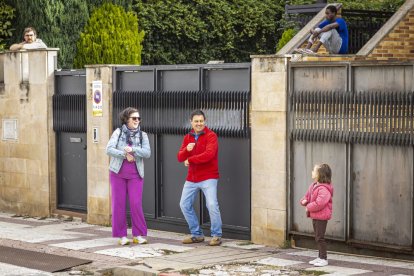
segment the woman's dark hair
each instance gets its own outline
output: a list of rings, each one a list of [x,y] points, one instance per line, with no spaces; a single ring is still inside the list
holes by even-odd
[[[331,11],[333,13],[337,14],[337,8],[335,6],[331,5],[329,5],[326,9]]]
[[[132,114],[137,112],[139,113],[138,109],[132,107],[128,107],[124,109],[124,110],[120,112],[119,116],[122,124],[127,124],[128,120],[131,115]]]
[[[203,111],[201,110],[194,110],[190,115],[190,120],[192,120],[194,116],[197,116],[202,115],[205,121],[206,117]]]
[[[316,175],[317,174],[316,180],[320,183],[331,183],[332,173],[331,169],[328,164],[319,164],[321,165],[317,165]]]

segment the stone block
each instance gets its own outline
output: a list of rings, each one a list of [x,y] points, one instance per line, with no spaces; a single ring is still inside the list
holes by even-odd
[[[49,172],[48,167],[49,169],[49,165],[46,161],[38,160],[30,160],[30,159],[26,161],[27,171],[28,174],[43,176],[49,176]]]
[[[252,225],[251,228],[251,239],[253,243],[258,244],[265,244],[265,242],[264,242],[266,237],[264,236],[268,233],[265,232],[267,232],[265,227],[261,227]]]
[[[265,208],[277,210],[286,210],[286,183],[282,186],[277,186],[263,190],[252,189],[251,195],[252,199],[252,203],[251,203],[253,208]]]
[[[252,227],[262,227],[266,228],[268,223],[267,220],[268,216],[267,215],[267,210],[266,208],[254,207],[252,208],[251,221]]]
[[[34,51],[29,51],[27,52],[28,56],[28,60],[29,80],[30,84],[43,84],[47,82],[48,71],[48,67],[47,50],[38,50]]]
[[[4,56],[4,68],[8,68],[4,72],[4,83],[7,85],[14,85],[14,86],[18,84],[22,81],[22,77],[21,72],[22,72],[21,65],[21,52],[10,52],[3,54]]]
[[[88,193],[88,204],[87,202],[88,208],[88,216],[89,218],[89,214],[94,215],[102,215],[109,216],[111,213],[110,199],[108,195],[108,197],[102,197],[90,196]]]
[[[27,182],[29,189],[33,191],[38,190],[48,191],[49,189],[49,176],[34,175],[26,174],[27,180]]]
[[[266,72],[262,73],[252,73],[252,111],[286,111],[287,109],[286,103],[287,103],[287,78],[286,72],[280,72],[272,73],[274,72]]]
[[[22,188],[23,190],[27,190],[28,186],[28,184],[26,178],[26,174],[18,173],[10,173],[6,175],[8,175],[8,179],[6,179],[6,186],[18,188]]]
[[[286,113],[284,112],[278,112],[256,111],[252,111],[251,114],[252,131],[269,131],[282,132],[286,132]]]
[[[12,184],[10,180],[10,173],[3,172],[3,170],[0,170],[0,187],[4,187],[8,186]],[[0,161],[1,163],[1,159]]]
[[[9,145],[8,146],[7,142],[0,142],[0,157],[8,157],[10,156]],[[2,130],[0,126],[0,135],[2,135]],[[2,166],[1,164],[0,166],[0,170],[1,170]]]
[[[287,58],[273,57],[256,57],[252,59],[252,73],[261,72],[285,72],[287,67]]]
[[[22,198],[22,192],[24,189],[14,187],[6,186],[4,187],[0,187],[0,188],[2,191],[2,195],[4,200],[14,203],[21,202]]]
[[[268,209],[267,212],[267,228],[271,230],[279,230],[285,231],[286,225],[287,213],[286,209],[285,211],[281,210],[276,210]]]
[[[8,158],[4,165],[4,170],[5,172],[18,173],[26,173],[26,161],[25,159],[13,158]]]

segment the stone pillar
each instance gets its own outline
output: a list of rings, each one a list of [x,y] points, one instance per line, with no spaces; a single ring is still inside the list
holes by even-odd
[[[252,159],[251,163],[252,171],[252,217],[251,221],[252,241],[256,243],[275,246],[283,244],[286,237],[287,215],[287,169],[286,165],[287,141],[287,58],[273,56],[252,56],[252,93],[251,126]]]
[[[46,216],[50,215],[54,198],[56,193],[55,162],[55,138],[52,121],[52,97],[54,93],[54,73],[58,49],[36,50],[0,53],[0,117],[1,121],[0,130],[1,134],[0,143],[0,210],[3,211],[34,216]]]
[[[88,199],[87,203],[88,207],[87,222],[93,224],[106,225],[110,225],[111,221],[111,203],[109,173],[109,158],[106,154],[106,146],[112,133],[112,67],[107,65],[92,65],[86,66],[87,108],[87,185]],[[93,96],[92,85],[93,81],[102,81],[102,94],[103,110],[101,118],[93,115]],[[93,129],[98,128],[98,142],[93,142]]]

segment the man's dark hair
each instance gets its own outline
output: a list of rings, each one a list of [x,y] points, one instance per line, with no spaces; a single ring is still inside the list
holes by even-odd
[[[122,124],[127,124],[129,118],[132,113],[138,112],[139,113],[138,109],[132,107],[128,107],[121,111],[119,115]]]
[[[206,117],[203,111],[201,110],[194,110],[190,115],[190,120],[192,120],[194,116],[202,115],[205,121]]]
[[[334,5],[330,5],[325,9],[329,10],[333,13],[337,14],[337,9]]]

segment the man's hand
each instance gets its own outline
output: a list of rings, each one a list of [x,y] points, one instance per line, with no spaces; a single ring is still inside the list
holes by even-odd
[[[192,151],[195,145],[195,143],[189,143],[187,146],[187,150],[188,152]]]
[[[16,44],[14,44],[10,46],[10,50],[13,51],[21,50],[23,47],[25,43],[23,41],[22,43]]]
[[[184,161],[184,164],[187,168],[189,166],[189,162],[188,159]]]
[[[320,30],[312,29],[311,32],[311,34],[315,37],[320,35],[321,31]]]

